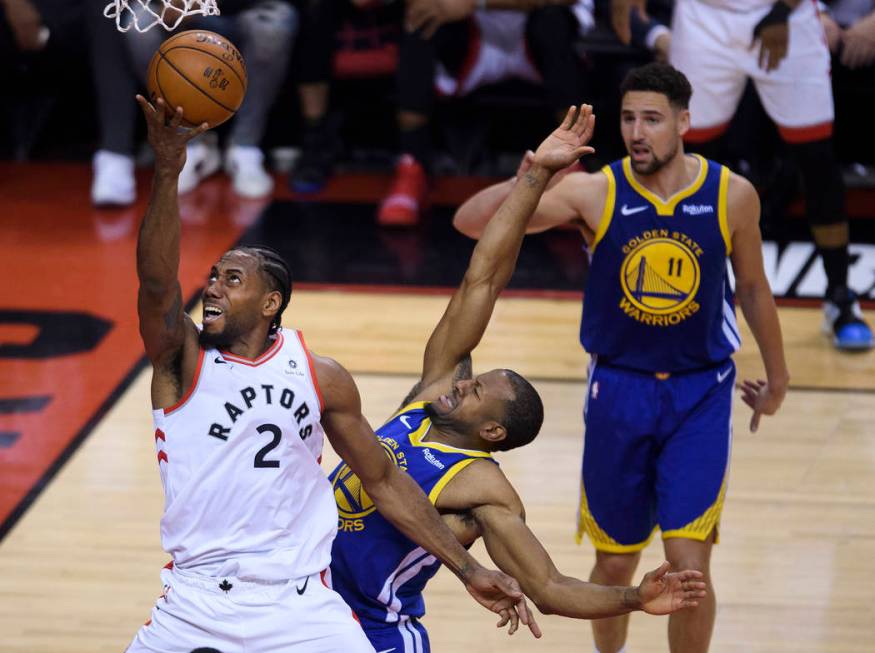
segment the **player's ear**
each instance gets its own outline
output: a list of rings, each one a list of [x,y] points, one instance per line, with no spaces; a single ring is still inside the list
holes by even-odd
[[[265,297],[263,308],[263,316],[270,317],[274,316],[279,310],[282,304],[282,297],[280,292],[275,290],[268,293]]]
[[[503,441],[507,436],[507,432],[504,426],[494,420],[490,420],[483,423],[480,428],[479,435],[484,440],[493,443],[497,443]]]
[[[678,134],[682,137],[688,132],[691,126],[690,119],[690,113],[689,109],[679,109],[677,112]]]

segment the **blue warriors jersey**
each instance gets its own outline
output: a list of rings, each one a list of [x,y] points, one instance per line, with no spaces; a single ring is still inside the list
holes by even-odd
[[[382,624],[398,622],[402,616],[417,618],[424,614],[423,588],[439,569],[439,561],[400,532],[379,513],[362,487],[360,479],[342,461],[330,475],[339,514],[338,533],[333,545],[331,569],[332,585],[356,613],[368,634],[368,622]],[[424,440],[432,424],[425,411],[425,402],[418,402],[403,408],[376,432],[386,455],[400,468],[407,472],[434,504],[446,484],[468,465],[480,458],[493,460],[488,452],[460,449],[439,443]]]
[[[609,184],[604,211],[592,244],[589,277],[585,291],[580,338],[585,349],[603,363],[650,372],[677,372],[713,366],[727,359],[740,345],[727,267],[731,244],[727,220],[728,168],[698,156],[701,170],[692,185],[664,201],[646,189],[634,178],[629,157],[602,168]]]

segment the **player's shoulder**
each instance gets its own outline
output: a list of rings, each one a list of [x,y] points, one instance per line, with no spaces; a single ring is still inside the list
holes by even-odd
[[[438,498],[438,507],[456,510],[467,510],[485,506],[491,506],[505,508],[524,516],[522,500],[500,468],[489,458],[477,458],[452,478]]]
[[[758,223],[760,212],[760,200],[756,189],[750,181],[743,176],[727,168],[729,172],[729,180],[727,186],[727,217],[731,231],[753,221]]]

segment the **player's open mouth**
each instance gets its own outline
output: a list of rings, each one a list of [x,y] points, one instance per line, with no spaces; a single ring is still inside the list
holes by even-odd
[[[631,154],[634,159],[639,160],[646,158],[650,153],[650,149],[645,146],[633,146],[631,149]]]
[[[220,318],[224,314],[223,310],[216,306],[210,305],[205,305],[203,311],[203,323],[208,324],[214,322]]]
[[[444,407],[448,411],[452,410],[456,406],[454,399],[446,395],[441,395],[439,401]]]

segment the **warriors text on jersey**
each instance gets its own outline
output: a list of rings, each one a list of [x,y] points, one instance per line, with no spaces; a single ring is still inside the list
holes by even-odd
[[[674,372],[710,367],[727,359],[740,345],[727,267],[731,244],[726,213],[729,169],[698,156],[699,173],[690,186],[664,201],[646,189],[634,178],[629,157],[603,168],[608,180],[608,192],[601,220],[592,245],[589,278],[585,292],[580,343],[601,362],[643,371]]]
[[[410,540],[380,515],[363,489],[360,481],[342,461],[330,476],[339,513],[338,532],[332,551],[331,573],[333,588],[339,592],[360,618],[367,633],[369,623],[395,624],[401,617],[420,617],[424,612],[423,590],[427,582],[437,571],[440,564],[435,557]],[[424,441],[432,424],[423,401],[406,406],[376,432],[387,456],[400,468],[407,471],[434,504],[447,483],[463,469],[479,458],[493,459],[488,452],[460,449],[432,441]]]
[[[256,359],[247,359],[214,349],[200,350],[195,377],[189,392],[172,408],[153,411],[158,459],[165,495],[165,509],[161,524],[162,544],[178,568],[204,575],[273,580],[300,578],[327,568],[337,515],[330,486],[319,465],[324,435],[320,422],[322,403],[311,358],[299,331],[280,331],[271,347]]]

